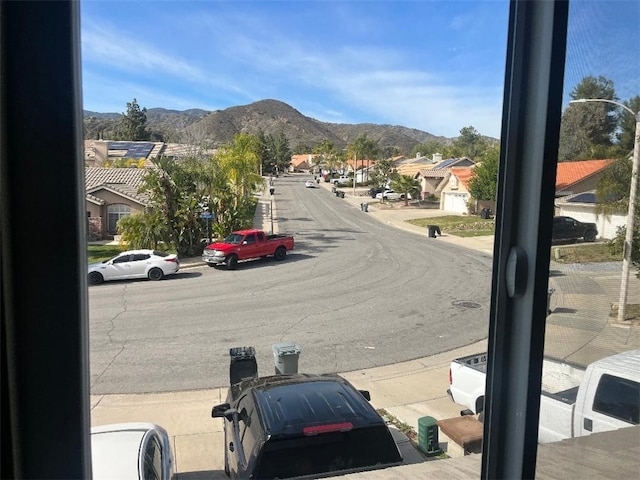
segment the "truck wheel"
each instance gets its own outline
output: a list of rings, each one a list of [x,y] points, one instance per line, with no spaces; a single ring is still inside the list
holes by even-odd
[[[286,257],[286,248],[281,246],[277,248],[275,252],[274,257],[276,261],[281,261],[285,259]]]
[[[587,242],[593,242],[595,241],[596,235],[595,231],[591,230],[588,230],[585,234],[584,236],[584,240]]]
[[[238,267],[237,266],[238,259],[236,255],[230,255],[227,260],[226,262],[227,264],[227,268],[230,270],[234,270]]]

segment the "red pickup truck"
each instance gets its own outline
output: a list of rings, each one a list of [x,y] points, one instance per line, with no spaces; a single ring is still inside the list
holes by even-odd
[[[284,260],[288,251],[294,249],[294,239],[292,236],[278,235],[277,234],[267,235],[264,231],[252,229],[233,232],[226,237],[222,242],[214,243],[204,248],[202,259],[211,267],[225,263],[228,269],[236,269],[238,261],[272,256],[278,261]]]

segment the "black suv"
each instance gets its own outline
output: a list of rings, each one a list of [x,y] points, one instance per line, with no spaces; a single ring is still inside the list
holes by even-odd
[[[594,242],[598,233],[597,228],[595,223],[581,222],[573,218],[565,216],[554,216],[553,221],[552,240],[572,240],[583,239],[587,242]]]
[[[287,374],[257,378],[255,369],[253,376],[245,377],[255,367],[255,356],[252,348],[231,349],[231,385],[226,403],[212,407],[212,417],[224,418],[225,451],[224,455],[225,473],[235,479],[314,478],[390,466],[402,462],[402,457],[385,422],[368,402],[368,392],[359,391],[343,378],[336,375]]]

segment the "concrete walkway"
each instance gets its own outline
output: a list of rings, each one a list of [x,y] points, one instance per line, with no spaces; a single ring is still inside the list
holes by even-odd
[[[210,417],[211,406],[225,401],[226,386],[209,390],[140,395],[104,395],[91,397],[92,425],[130,421],[148,421],[163,425],[171,435],[179,479],[224,478],[222,421]],[[551,305],[553,311],[547,319],[547,354],[585,364],[618,351],[640,348],[640,329],[634,325],[618,325],[608,320],[610,304],[617,302],[616,277],[619,285],[620,272],[594,271],[568,272],[565,266],[552,263],[550,285],[555,290]],[[442,419],[459,416],[461,407],[451,402],[447,396],[449,365],[452,359],[485,350],[485,341],[430,357],[377,368],[348,372],[341,374],[358,388],[370,391],[372,404],[377,408],[382,408],[417,431],[419,418],[426,416]],[[400,432],[392,428],[408,465],[392,469],[355,474],[348,477],[377,479],[398,478],[479,478],[480,459],[478,455],[434,461],[421,455]],[[404,208],[382,208],[366,197],[349,195],[348,191],[344,199],[358,209],[363,201],[369,202],[368,212],[362,212],[392,226],[427,237],[427,230],[407,223],[407,219],[447,214],[439,210]],[[493,249],[493,236],[464,238],[444,235],[429,241],[442,241],[491,254]],[[271,217],[277,233],[277,210],[269,211],[272,201],[267,193],[260,197],[255,219],[256,227],[271,231]],[[631,282],[629,303],[640,303],[640,282],[634,276]],[[193,268],[204,264],[198,258],[182,260],[183,268]],[[441,437],[442,447],[451,455],[460,455],[460,451]],[[554,454],[551,450],[540,448],[538,458]],[[554,478],[552,473],[540,478]],[[321,186],[330,190],[329,183]]]

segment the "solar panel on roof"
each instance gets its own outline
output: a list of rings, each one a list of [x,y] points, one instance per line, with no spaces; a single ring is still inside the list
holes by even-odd
[[[449,158],[451,159],[447,159],[439,163],[435,168],[437,169],[446,168],[450,165],[454,163],[460,159],[457,158]]]
[[[154,147],[154,144],[149,142],[109,142],[108,147],[111,150],[126,150],[125,157],[136,158],[146,158]]]
[[[586,192],[577,195],[574,197],[568,200],[567,201],[571,203],[589,203],[593,204],[596,203],[596,198],[595,193],[591,192]]]

